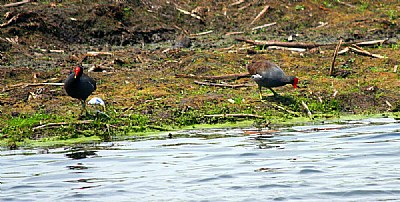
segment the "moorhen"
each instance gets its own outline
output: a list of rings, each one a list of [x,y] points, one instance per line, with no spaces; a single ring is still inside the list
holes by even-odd
[[[253,80],[257,83],[259,87],[260,97],[262,100],[262,96],[261,87],[265,87],[269,89],[273,92],[274,96],[275,96],[279,95],[272,89],[272,87],[276,87],[283,86],[287,84],[292,84],[294,88],[297,88],[298,78],[297,78],[293,76],[286,76],[286,75],[280,67],[273,63],[269,61],[265,60],[258,60],[256,61],[252,61],[247,67],[249,73],[250,73],[252,80]]]
[[[83,71],[84,71],[82,66],[76,66],[73,71],[64,82],[64,88],[67,94],[73,98],[76,98],[80,100],[82,105],[82,110],[81,115],[84,110],[87,113],[85,105],[86,99],[90,96],[92,92],[96,90],[96,81],[94,80],[90,77],[83,73]]]

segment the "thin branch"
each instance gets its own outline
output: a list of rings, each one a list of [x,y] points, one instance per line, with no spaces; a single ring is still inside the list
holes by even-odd
[[[304,101],[301,102],[301,103],[303,107],[304,107],[307,112],[308,116],[311,118],[313,118],[312,114],[308,107]]]
[[[63,83],[21,83],[17,84],[8,86],[2,90],[2,92],[6,92],[19,87],[25,88],[31,86],[47,86],[45,85],[50,86],[62,86],[65,84]]]
[[[388,106],[389,107],[388,110],[389,112],[391,110],[393,106],[391,104],[389,101],[385,100],[385,102]]]
[[[82,121],[72,122],[65,122],[53,123],[49,123],[37,126],[32,128],[33,131],[40,129],[52,127],[59,126],[67,125],[72,124],[85,124],[93,122],[93,120],[80,120]]]
[[[251,5],[251,1],[250,3],[248,3],[245,5],[239,8],[238,7],[238,11],[239,11],[243,10],[247,8]]]
[[[204,117],[235,117],[244,118],[248,117],[255,118],[264,118],[264,117],[259,115],[253,114],[214,114],[212,115],[204,115]]]
[[[358,46],[354,44],[353,43],[353,47],[349,47],[349,49],[356,53],[372,57],[379,58],[387,58],[384,56],[382,56],[378,54],[373,54]]]
[[[176,6],[176,8],[178,11],[183,13],[184,14],[189,15],[194,18],[198,19],[202,21],[202,18],[201,17],[197,15],[182,9]]]
[[[6,27],[7,26],[17,21],[19,18],[21,14],[19,14],[14,16],[11,18],[11,19],[4,23],[0,24],[0,28]]]
[[[349,47],[345,47],[344,49],[338,52],[338,56],[339,55],[346,53],[350,50]]]
[[[289,110],[283,107],[273,103],[270,103],[271,105],[277,109],[282,110],[297,117],[300,115],[298,113],[291,110]],[[265,103],[267,102],[263,101],[261,101]]]
[[[347,6],[353,8],[355,8],[355,6],[351,4],[345,2],[337,1],[337,3]]]
[[[109,52],[100,52],[94,51],[90,51],[86,53],[86,56],[94,57],[100,55],[113,55],[113,53]]]
[[[314,28],[317,29],[323,27],[329,24],[328,22],[319,22],[319,25],[316,27]]]
[[[260,46],[281,46],[285,47],[304,48],[313,48],[323,46],[335,46],[338,44],[336,43],[330,43],[322,44],[316,43],[296,42],[290,42],[270,41],[252,40],[241,38],[236,38],[235,40],[248,43],[253,45]],[[377,40],[373,41],[355,42],[346,42],[341,44],[344,45],[349,45],[354,44],[358,45],[365,46],[380,44],[385,42],[385,40]]]
[[[278,24],[275,22],[271,23],[270,23],[259,26],[252,28],[252,30],[256,30],[271,26]]]
[[[190,34],[190,36],[199,36],[206,35],[214,32],[212,31],[214,30],[211,30],[207,31],[194,34]]]
[[[271,41],[265,41],[255,40],[251,40],[240,38],[236,38],[237,41],[241,41],[255,45],[260,46],[281,46],[286,47],[305,48],[313,48],[321,46],[326,46],[331,45],[333,44],[323,44],[311,43],[293,42],[289,42]]]
[[[229,6],[235,6],[245,2],[245,0],[239,0],[233,3],[229,4]]]
[[[235,35],[243,34],[245,32],[229,32],[225,33],[226,36]]]
[[[361,46],[379,45],[377,44],[381,45],[383,44],[388,40],[386,39],[382,39],[384,40],[379,40],[367,41],[355,43],[356,45]]]
[[[332,97],[334,97],[335,98],[339,92],[339,90],[338,92],[335,88],[333,95],[332,93]]]
[[[269,8],[271,6],[267,5],[263,8],[263,9],[254,19],[250,24],[252,25],[253,24],[261,18],[266,12]]]
[[[64,83],[29,83],[25,85],[26,87],[31,86],[64,86]]]
[[[339,49],[342,43],[342,39],[340,39],[337,46],[336,46],[333,57],[331,66],[329,71],[329,75],[332,76],[333,74],[335,62],[336,58],[338,54]]]
[[[201,85],[211,86],[224,87],[234,88],[249,87],[255,86],[256,85],[248,84],[222,84],[214,83],[204,82],[196,81],[195,79],[194,83]]]
[[[190,74],[189,75],[185,74],[176,74],[175,77],[178,78],[190,78],[199,79],[212,80],[216,80],[233,79],[237,79],[247,77],[251,76],[250,75],[249,73],[241,73],[237,74],[230,74],[215,76],[198,76]]]
[[[303,48],[291,48],[279,46],[269,46],[268,49],[277,50],[285,50],[297,52],[304,52],[307,50]]]
[[[23,1],[12,3],[6,4],[1,7],[14,7],[21,6],[22,5],[30,2],[30,0],[23,0]]]

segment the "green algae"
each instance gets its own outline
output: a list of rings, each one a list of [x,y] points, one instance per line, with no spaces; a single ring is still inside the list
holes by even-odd
[[[153,127],[148,127],[147,131],[138,132],[130,131],[126,131],[119,133],[108,134],[109,136],[105,139],[104,135],[92,135],[88,136],[82,135],[83,133],[66,137],[65,134],[59,134],[34,140],[27,138],[21,141],[13,141],[12,138],[3,138],[0,142],[0,147],[9,147],[13,144],[13,147],[34,148],[40,147],[49,148],[82,144],[94,144],[106,141],[115,141],[143,137],[156,137],[164,138],[173,132],[196,129],[197,130],[213,128],[226,129],[236,128],[265,127],[276,129],[283,127],[298,125],[320,124],[327,123],[340,123],[344,121],[352,121],[370,118],[386,118],[390,117],[396,119],[400,119],[400,112],[386,112],[388,113],[376,114],[351,114],[336,116],[329,114],[325,114],[320,116],[316,116],[312,119],[304,116],[302,117],[294,117],[290,119],[287,119],[279,117],[271,117],[267,120],[262,119],[260,123],[255,120],[240,120],[215,124],[197,124],[181,127],[165,127],[163,131],[158,130]]]

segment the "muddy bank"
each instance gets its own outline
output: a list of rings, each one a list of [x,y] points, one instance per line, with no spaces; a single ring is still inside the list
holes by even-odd
[[[1,7],[0,44],[0,80],[1,140],[13,143],[29,138],[34,139],[58,135],[62,138],[68,138],[98,135],[106,139],[114,135],[131,134],[138,132],[168,130],[194,124],[232,122],[245,119],[252,120],[261,126],[288,121],[294,117],[308,117],[302,102],[307,104],[314,117],[334,117],[343,114],[361,114],[395,112],[400,110],[399,73],[394,71],[399,59],[399,41],[400,35],[398,11],[400,4],[395,1],[383,1],[378,4],[371,1],[350,1],[346,4],[317,1],[282,1],[278,2],[246,1],[231,2],[199,1],[189,3],[182,1],[103,1],[33,2],[13,7]],[[281,66],[288,74],[297,76],[300,80],[299,89],[295,90],[288,86],[275,89],[283,96],[278,99],[267,95],[261,102],[258,96],[257,88],[249,78],[207,80],[202,77],[194,78],[177,78],[176,74],[200,76],[210,76],[245,73],[248,62],[262,58],[270,60]],[[79,102],[67,96],[61,86],[34,85],[40,83],[62,83],[75,64],[81,64],[88,69],[96,69],[88,74],[98,81],[98,88],[92,96],[101,97],[106,103],[108,117],[90,116],[84,119],[94,121],[82,124],[76,119],[80,111]],[[363,47],[367,51],[385,58],[375,58],[350,52],[337,56],[334,76],[328,75],[335,46],[323,46],[306,49],[302,52],[270,49],[266,46],[257,46],[241,41],[236,38],[252,40],[269,40],[311,43],[336,43],[341,38],[345,43],[386,39],[385,43]],[[243,85],[238,88],[200,85],[194,81],[231,85]],[[258,116],[240,117],[209,117],[216,114],[250,114]],[[38,129],[33,128],[49,123],[67,123]],[[272,24],[263,28],[256,27]],[[345,44],[341,49],[351,45]]]

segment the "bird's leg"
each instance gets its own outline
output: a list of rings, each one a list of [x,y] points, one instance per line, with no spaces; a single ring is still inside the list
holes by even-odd
[[[279,94],[278,94],[271,88],[269,88],[272,92],[274,95],[275,96],[279,96]]]
[[[259,94],[261,101],[263,98],[262,93],[262,89],[261,88],[263,87],[259,86]]]
[[[81,116],[83,113],[84,112],[86,116],[88,114],[86,109],[85,100],[81,100],[82,108]]]

